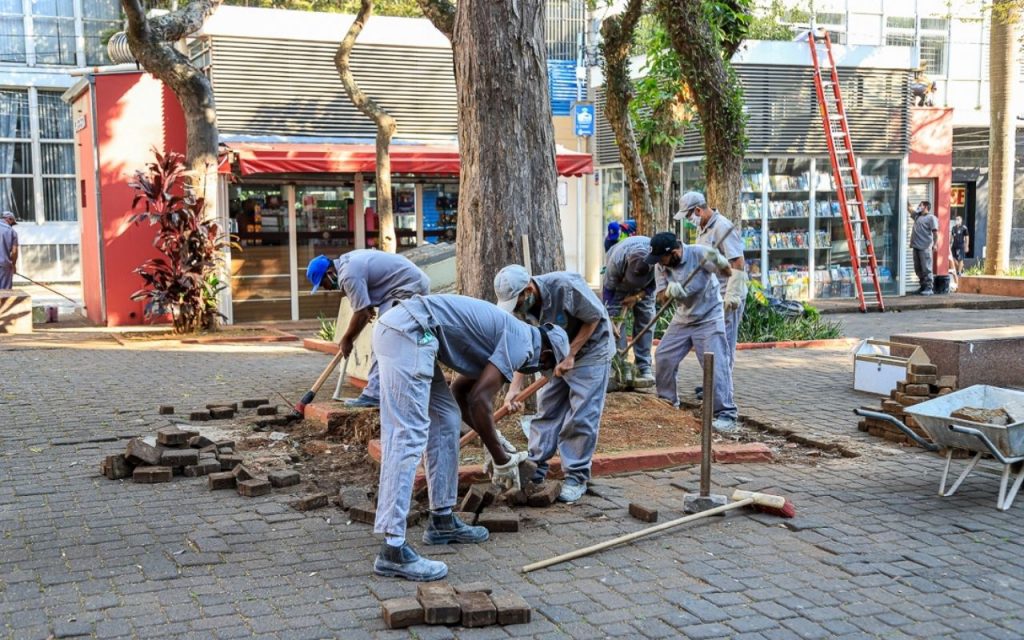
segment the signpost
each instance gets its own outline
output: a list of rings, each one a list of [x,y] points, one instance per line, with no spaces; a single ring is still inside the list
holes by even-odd
[[[594,104],[578,102],[573,105],[572,113],[573,117],[575,135],[578,137],[590,137],[594,135],[595,131],[595,123],[596,117]]]

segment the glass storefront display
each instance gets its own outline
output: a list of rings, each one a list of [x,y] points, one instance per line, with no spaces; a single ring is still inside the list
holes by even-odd
[[[764,251],[763,232],[763,209],[764,183],[763,160],[744,160],[740,201],[740,233],[744,248],[744,259],[749,277],[758,280],[763,279],[761,266]]]
[[[416,192],[416,185],[411,184],[394,184],[392,203],[395,221],[397,253],[417,247],[417,222],[415,196]]]
[[[310,295],[310,286],[305,277],[306,267],[312,258],[321,254],[333,259],[355,248],[355,193],[353,183],[333,187],[325,186],[296,186],[296,222],[297,262],[295,266],[299,277],[299,319],[314,319],[321,316],[332,318],[336,317],[341,295],[335,292],[318,292]],[[368,229],[367,240],[372,236]]]
[[[236,236],[240,249],[232,249],[230,267],[234,322],[254,321],[278,317],[288,317],[290,313],[291,286],[289,273],[288,220],[288,204],[283,196],[281,185],[233,185],[229,193],[229,231]]]
[[[454,242],[456,238],[458,200],[459,196],[459,188],[457,183],[450,182],[424,185],[423,204],[423,215],[424,237],[425,241],[430,243],[445,242]]]
[[[807,300],[810,296],[810,271],[811,251],[810,224],[811,202],[810,186],[811,182],[811,163],[809,159],[768,159],[767,237],[768,251],[767,274],[767,284],[773,295],[792,300]]]

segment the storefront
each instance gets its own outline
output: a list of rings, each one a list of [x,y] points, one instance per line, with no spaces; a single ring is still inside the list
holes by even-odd
[[[744,243],[748,272],[778,296],[798,300],[854,297],[856,292],[848,248],[817,103],[807,43],[792,42],[752,42],[732,60],[744,89],[748,144],[743,169],[741,203],[737,212],[722,212],[738,223]],[[836,47],[837,63],[861,177],[883,295],[902,294],[907,252],[903,241],[908,229],[906,209],[908,171],[913,165],[906,91],[910,75],[910,50],[899,47]],[[599,111],[597,155],[602,189],[602,205],[606,221],[628,217],[628,199],[614,138],[603,114]],[[672,203],[681,191],[705,191],[702,142],[698,130],[691,130],[677,155],[672,185]]]

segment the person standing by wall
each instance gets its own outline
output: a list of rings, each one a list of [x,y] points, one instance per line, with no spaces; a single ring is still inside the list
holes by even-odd
[[[954,220],[954,224],[951,230],[951,241],[950,243],[955,271],[957,276],[962,274],[964,267],[964,259],[966,254],[969,250],[970,237],[967,227],[963,224],[962,217],[957,215]]]
[[[911,247],[913,251],[914,268],[921,286],[916,293],[920,295],[930,296],[934,294],[933,280],[934,250],[937,245],[939,226],[937,217],[931,213],[931,205],[930,201],[922,200],[917,208],[911,238]]]
[[[19,249],[17,232],[13,228],[17,223],[15,216],[9,211],[5,211],[0,216],[0,290],[13,288],[13,278],[16,268]]]

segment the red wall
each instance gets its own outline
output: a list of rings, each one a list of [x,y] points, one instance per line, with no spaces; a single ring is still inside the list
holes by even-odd
[[[95,122],[98,147],[102,240],[98,242],[94,190],[86,194],[86,206],[82,208],[82,230],[83,291],[90,319],[113,326],[145,323],[143,302],[130,300],[130,296],[144,285],[142,279],[132,271],[147,259],[159,255],[152,245],[154,231],[146,221],[136,225],[131,221],[134,192],[128,185],[135,172],[153,160],[153,150],[185,152],[185,129],[184,118],[176,99],[162,83],[148,74],[128,73],[94,76],[96,111],[84,130],[78,132],[78,151],[83,180],[87,186],[95,183],[95,168],[92,158],[92,127]],[[101,286],[106,292],[106,318],[99,317],[99,292]],[[102,282],[99,274],[100,245],[104,269]],[[77,100],[76,106],[90,99],[87,91]]]
[[[935,271],[936,275],[947,275],[949,267],[949,239],[952,172],[952,108],[912,107],[911,112],[911,139],[908,172],[909,179],[932,179],[935,184],[935,200],[933,204],[933,211],[938,217],[940,226]]]
[[[95,148],[93,136],[95,119],[91,109],[92,87],[90,86],[78,96],[72,104],[73,120],[76,124],[75,136],[79,185],[78,191],[81,235],[80,250],[83,296],[86,314],[90,320],[101,325],[105,320],[102,313],[101,296],[102,284],[100,275],[99,234],[96,222],[96,200],[97,190]]]

